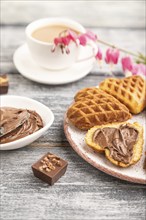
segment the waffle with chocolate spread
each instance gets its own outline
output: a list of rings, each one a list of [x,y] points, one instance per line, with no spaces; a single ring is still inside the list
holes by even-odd
[[[109,124],[100,126],[96,126],[92,128],[88,131],[86,135],[85,140],[88,146],[95,150],[97,152],[101,153],[105,153],[106,158],[111,162],[116,165],[122,167],[127,167],[138,162],[140,159],[142,154],[143,148],[143,127],[137,123],[136,122],[132,124],[130,123],[125,123],[127,124],[119,123]]]

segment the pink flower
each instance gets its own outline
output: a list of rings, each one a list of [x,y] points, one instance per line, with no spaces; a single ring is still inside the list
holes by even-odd
[[[131,58],[129,57],[124,57],[123,59],[122,57],[121,64],[122,62],[122,67],[124,72],[129,71],[131,72],[133,69],[133,65],[134,65]]]
[[[118,49],[114,49],[108,48],[110,49],[107,49],[106,53],[105,62],[108,64],[117,64],[119,57],[120,54]]]
[[[58,37],[54,39],[54,45],[55,45],[52,50],[53,53],[55,51],[55,47],[59,45],[65,47],[69,45],[70,41],[72,41],[77,44],[77,40],[78,40],[80,45],[85,46],[86,46],[88,39],[93,40],[91,41],[95,41],[97,40],[97,36],[93,33],[91,31],[87,31],[86,33],[79,35],[73,31],[71,30],[67,30],[66,34],[67,32],[67,35],[62,37],[61,36],[61,35]],[[68,49],[67,52],[68,54]]]
[[[70,39],[71,40],[75,42],[76,42],[77,36],[77,35],[74,31],[68,30],[68,36]]]
[[[98,48],[98,51],[95,57],[97,60],[102,60],[102,53],[100,48]]]
[[[86,46],[88,39],[93,40],[91,41],[96,41],[97,40],[97,36],[93,33],[90,31],[85,32],[87,33],[82,34],[79,36],[78,36],[77,40],[78,38],[79,42],[82,46]]]
[[[84,35],[88,38],[94,41],[98,40],[97,39],[97,35],[96,35],[92,32],[91,31],[87,31]]]
[[[70,39],[67,35],[66,37],[59,37],[54,39],[54,43],[57,47],[58,44],[61,44],[65,46],[69,45],[70,41]]]
[[[69,36],[68,35],[64,37],[59,37],[54,39],[54,44],[51,50],[53,52],[55,52],[56,47],[59,46],[60,46],[60,48],[63,54],[64,52],[65,51],[68,55],[70,52],[70,51],[68,47],[69,44],[71,40]]]
[[[136,64],[133,66],[132,73],[134,75],[142,75],[146,76],[146,66],[143,64]]]
[[[78,37],[79,43],[83,46],[85,46],[87,44],[87,40],[85,35],[83,34]]]
[[[54,38],[54,43],[57,47],[57,45],[62,43],[62,37],[57,37],[59,38]]]
[[[68,46],[71,40],[69,36],[65,36],[67,37],[62,37],[62,44],[65,44],[63,45]]]
[[[143,64],[134,64],[131,58],[129,57],[125,57],[121,60],[123,71],[127,74],[125,75],[129,75],[129,73],[132,75],[142,75],[146,76],[146,66]]]

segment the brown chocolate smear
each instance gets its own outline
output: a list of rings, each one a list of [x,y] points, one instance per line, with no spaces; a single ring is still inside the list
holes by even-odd
[[[41,118],[35,111],[24,109],[20,109],[8,107],[3,107],[1,108],[0,109],[0,143],[6,143],[14,141],[29,135],[35,132],[44,126]]]
[[[108,148],[110,152],[110,156],[115,160],[127,164],[131,161],[133,153],[133,147],[137,140],[138,136],[138,131],[135,129],[127,125],[122,125],[118,128],[115,128],[107,127],[100,129],[98,129],[94,132],[92,140],[103,148]]]

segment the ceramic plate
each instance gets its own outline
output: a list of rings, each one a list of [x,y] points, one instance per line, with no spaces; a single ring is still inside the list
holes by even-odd
[[[43,121],[44,127],[34,133],[30,135],[15,141],[9,143],[1,144],[0,146],[0,150],[10,150],[20,148],[25,146],[31,143],[37,139],[47,131],[53,122],[54,118],[54,116],[52,112],[48,107],[44,105],[39,102],[29,98],[18,96],[4,95],[0,97],[1,99],[1,107],[5,106],[6,107],[11,107],[28,109],[36,111],[41,117]]]
[[[25,77],[33,81],[45,84],[51,84],[53,85],[70,83],[78,80],[82,78],[88,74],[92,69],[94,65],[95,61],[95,59],[92,53],[91,52],[91,48],[89,47],[83,49],[85,50],[81,50],[81,52],[79,60],[73,65],[69,68],[62,70],[54,71],[56,70],[49,70],[41,67],[36,64],[33,60],[30,55],[29,50],[26,44],[25,44],[21,46],[15,51],[13,58],[14,63],[18,71]]]
[[[107,160],[104,155],[98,153],[93,150],[87,146],[84,139],[85,137],[86,132],[80,130],[76,128],[71,124],[70,123],[66,116],[65,115],[64,124],[64,129],[66,137],[72,147],[82,158],[95,167],[100,170],[112,176],[131,182],[143,184],[146,184],[146,170],[143,169],[144,162],[145,156],[144,156],[146,149],[146,140],[144,143],[144,147],[142,156],[139,162],[136,164],[127,168],[121,168],[114,165]],[[143,125],[144,129],[144,135],[146,131],[145,129],[146,119],[145,114],[146,116],[146,111],[145,111],[140,114],[136,116],[132,116],[134,117],[128,121],[130,122],[134,122],[136,121]]]

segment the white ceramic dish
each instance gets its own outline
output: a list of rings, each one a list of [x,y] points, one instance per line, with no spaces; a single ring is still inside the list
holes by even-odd
[[[13,59],[16,69],[25,77],[31,80],[39,83],[56,85],[59,84],[64,84],[73,82],[78,80],[82,78],[88,74],[92,69],[96,61],[92,53],[91,47],[86,47],[86,50],[81,50],[80,57],[80,59],[74,64],[69,68],[68,68],[61,70],[49,70],[41,67],[34,62],[31,56],[27,46],[28,45],[24,44],[17,49],[14,54]]]
[[[39,102],[29,98],[18,96],[4,95],[0,97],[1,105],[2,108],[4,106],[9,107],[22,108],[26,109],[35,110],[41,117],[43,121],[44,125],[44,127],[34,133],[30,135],[15,141],[9,143],[1,144],[0,146],[0,150],[11,150],[20,148],[30,144],[31,143],[37,139],[47,131],[52,124],[54,120],[54,116],[52,112],[48,107],[44,105]]]
[[[136,164],[127,168],[121,168],[114,165],[106,159],[104,155],[96,152],[90,148],[89,148],[85,142],[85,134],[87,133],[76,128],[71,124],[70,123],[66,116],[65,115],[64,124],[64,128],[65,134],[69,142],[72,147],[78,154],[80,156],[89,163],[98,169],[112,176],[131,182],[143,184],[146,184],[146,170],[143,169],[144,162],[145,158],[146,144],[146,140],[144,143],[143,153],[141,158],[139,162]],[[144,128],[144,134],[145,134],[146,130],[146,113],[144,110],[141,114],[134,116],[132,116],[134,117],[128,121],[133,122],[138,121]],[[145,139],[145,135],[144,135],[144,139]]]

